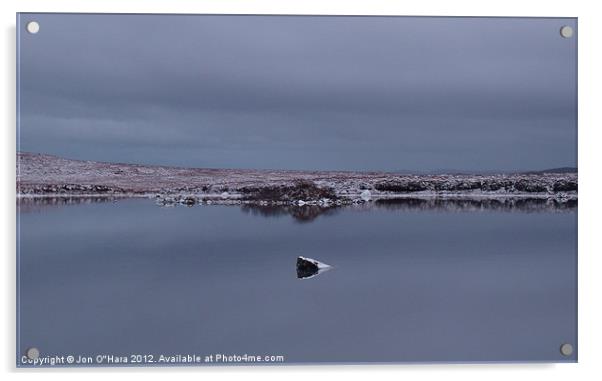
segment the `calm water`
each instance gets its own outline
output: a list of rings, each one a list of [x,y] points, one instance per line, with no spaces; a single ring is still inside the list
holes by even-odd
[[[339,209],[320,215],[291,215],[289,211],[244,209],[234,206],[207,206],[160,208],[149,200],[125,200],[117,202],[22,209],[20,225],[18,353],[37,346],[43,355],[230,354],[284,355],[286,363],[321,362],[524,361],[576,361],[576,353],[564,358],[558,349],[563,342],[572,343],[576,349],[577,209],[531,212],[512,210],[451,211],[434,208],[407,208]],[[299,254],[333,265],[334,269],[307,280],[296,279],[295,262]]]

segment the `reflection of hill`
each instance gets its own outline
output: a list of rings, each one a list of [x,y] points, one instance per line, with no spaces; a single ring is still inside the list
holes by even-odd
[[[360,211],[381,210],[404,212],[427,211],[452,212],[474,212],[487,211],[534,213],[543,212],[565,212],[576,211],[578,206],[578,199],[512,198],[505,198],[493,199],[489,198],[479,199],[462,198],[458,199],[428,198],[397,198],[395,199],[382,199],[361,204],[323,206],[325,205],[306,205],[302,206],[288,205],[270,205],[252,204],[233,205],[228,207],[240,207],[243,212],[252,215],[262,217],[281,217],[290,216],[300,223],[311,222],[320,216],[330,216],[344,210],[356,210]],[[115,202],[124,198],[106,197],[44,197],[42,198],[17,198],[17,204],[21,212],[38,212],[49,207],[59,207],[72,205]],[[200,204],[193,207],[203,208],[212,206],[204,204]],[[148,200],[149,205],[154,205],[152,200]]]
[[[300,222],[311,222],[320,216],[326,216],[333,215],[346,209],[365,211],[376,210],[384,210],[404,212],[427,211],[450,212],[475,212],[486,211],[531,213],[544,212],[565,212],[577,210],[577,199],[565,200],[534,198],[481,199],[397,198],[399,199],[383,199],[368,203],[343,206],[324,207],[315,205],[293,206],[261,205],[249,204],[240,206],[245,213],[263,217],[277,217],[290,216]]]
[[[247,204],[241,206],[242,211],[249,214],[264,217],[280,217],[289,215],[299,222],[311,222],[321,215],[334,215],[341,207],[324,207],[315,205],[295,206],[280,206]]]
[[[33,198],[27,197],[25,198],[17,198],[17,206],[19,211],[24,212],[39,212],[47,208],[75,205],[84,204],[105,203],[117,201],[120,198],[108,197],[53,197]]]
[[[373,205],[377,208],[384,208],[390,210],[403,210],[411,211],[422,210],[432,210],[448,212],[461,211],[492,211],[523,212],[548,212],[572,210],[577,210],[577,199],[561,200],[555,199],[533,198],[511,198],[489,199],[469,199],[407,198],[401,198],[397,199],[384,199],[375,201]]]

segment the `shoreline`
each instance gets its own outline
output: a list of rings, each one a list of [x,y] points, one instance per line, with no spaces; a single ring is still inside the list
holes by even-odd
[[[248,214],[265,217],[289,216],[299,222],[310,222],[321,216],[329,216],[345,210],[365,212],[378,210],[404,212],[453,212],[550,213],[569,213],[577,211],[578,203],[577,198],[553,198],[542,195],[535,197],[530,195],[497,197],[486,196],[462,195],[435,197],[427,195],[418,196],[412,195],[376,199],[368,201],[341,203],[328,203],[310,202],[301,204],[290,202],[273,202],[250,200],[205,200],[195,203],[183,202],[185,198],[177,199],[167,203],[151,195],[71,195],[63,194],[59,196],[42,195],[17,197],[17,209],[23,212],[39,211],[51,207],[55,207],[109,203],[113,204],[128,200],[137,200],[148,203],[148,207],[167,208],[178,208],[235,207]]]
[[[210,201],[215,204],[231,204],[235,202],[239,204],[265,204],[300,205],[310,205],[322,202],[337,204],[334,200],[306,200],[288,201],[264,199],[254,200],[245,199],[243,194],[233,193],[226,196],[219,194],[175,193],[156,194],[152,193],[17,193],[16,198],[21,199],[88,198],[107,198],[126,199],[130,198],[147,199],[159,199],[170,198],[177,200],[189,197],[197,198],[199,203]],[[531,199],[564,201],[577,200],[579,196],[575,193],[475,193],[418,193],[378,194],[363,198],[361,194],[350,195],[346,194],[347,198],[339,201],[338,205],[402,199],[447,200],[520,200]]]
[[[498,174],[455,174],[417,175],[380,172],[306,171],[185,168],[129,164],[119,164],[65,159],[49,155],[18,152],[17,157],[17,200],[31,198],[154,198],[158,204],[182,204],[267,205],[300,206],[309,205],[334,206],[358,204],[399,199],[450,200],[519,200],[533,199],[560,202],[576,201],[578,197],[578,173],[569,171]]]
[[[159,206],[182,205],[238,205],[288,207],[318,206],[323,208],[359,205],[403,203],[412,201],[442,203],[446,202],[489,203],[500,203],[535,202],[540,203],[545,202],[558,205],[567,204],[576,204],[578,200],[577,193],[543,194],[517,193],[513,194],[503,193],[439,193],[421,192],[419,193],[391,194],[384,194],[367,197],[361,194],[353,195],[344,199],[296,200],[245,199],[243,194],[202,194],[180,193],[161,194],[147,193],[110,193],[82,194],[72,193],[40,194],[16,194],[17,202],[53,200],[80,200],[84,202],[88,200],[114,200],[137,199],[153,200]]]

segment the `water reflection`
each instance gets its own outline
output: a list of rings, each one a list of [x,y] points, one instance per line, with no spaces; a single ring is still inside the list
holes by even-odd
[[[114,197],[99,196],[97,197],[27,197],[17,198],[16,202],[17,202],[18,211],[24,213],[34,213],[43,211],[44,209],[51,208],[74,205],[86,204],[109,203],[116,202],[124,198]]]
[[[412,198],[395,199],[377,200],[374,203],[375,207],[393,210],[435,210],[444,212],[465,211],[505,211],[512,212],[516,211],[525,212],[545,212],[568,211],[577,209],[578,203],[578,199],[568,199],[522,198],[478,199],[448,199],[432,198],[428,199]]]
[[[454,199],[438,198],[405,198],[381,199],[360,204],[323,206],[324,205],[275,205],[247,204],[237,205],[244,213],[256,216],[273,218],[290,216],[298,223],[307,223],[315,221],[319,216],[332,216],[344,209],[364,210],[368,211],[378,209],[390,210],[406,212],[419,211],[460,212],[474,212],[487,211],[532,213],[543,212],[565,212],[578,210],[578,199],[513,198],[484,199],[458,198]],[[108,203],[117,202],[125,198],[113,197],[45,197],[43,198],[17,198],[17,204],[21,213],[39,212],[46,208],[83,204]],[[194,207],[207,207],[203,203]]]
[[[76,353],[86,356],[108,353],[121,356],[133,353],[168,354],[189,353],[268,353],[284,355],[287,363],[470,361],[577,361],[577,242],[576,209],[556,209],[559,213],[487,212],[456,213],[421,211],[430,204],[418,201],[385,204],[375,202],[326,210],[327,218],[315,218],[312,223],[293,223],[289,213],[268,213],[282,218],[265,218],[241,212],[241,207],[221,205],[162,208],[149,199],[83,200],[94,204],[59,208],[67,202],[57,201],[51,209],[20,215],[18,256],[18,354],[31,347],[43,348],[44,353],[65,356]],[[333,270],[309,279],[298,280],[295,266],[298,256],[310,257],[334,266]],[[562,356],[559,346],[568,342],[576,346],[572,356]],[[463,205],[452,201],[443,208]],[[550,210],[537,203],[536,211]]]
[[[314,221],[317,218],[322,215],[327,216],[336,214],[344,206],[332,206],[328,207],[316,205],[292,206],[270,205],[264,205],[248,204],[240,206],[242,211],[248,214],[264,217],[276,217],[291,216],[296,221],[302,223],[306,223]]]
[[[311,222],[322,216],[332,216],[345,209],[363,210],[367,211],[380,209],[405,212],[426,211],[449,212],[478,212],[487,211],[532,213],[545,212],[567,212],[577,210],[578,204],[577,199],[565,200],[534,198],[481,199],[398,198],[399,199],[382,199],[371,202],[346,206],[333,206],[327,207],[316,205],[292,206],[264,205],[247,204],[240,207],[245,213],[265,217],[277,217],[290,216],[298,222],[304,223]]]

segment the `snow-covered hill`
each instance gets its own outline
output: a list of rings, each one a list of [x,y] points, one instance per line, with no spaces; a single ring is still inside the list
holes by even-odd
[[[196,203],[205,200],[214,200],[218,202],[241,200],[256,202],[300,203],[334,202],[343,203],[398,198],[466,198],[471,199],[494,198],[532,198],[577,199],[577,173],[540,173],[484,175],[413,175],[372,172],[252,170],[185,168],[72,160],[49,155],[22,152],[17,154],[17,197],[96,196],[102,195],[121,196],[152,196],[168,202]]]

